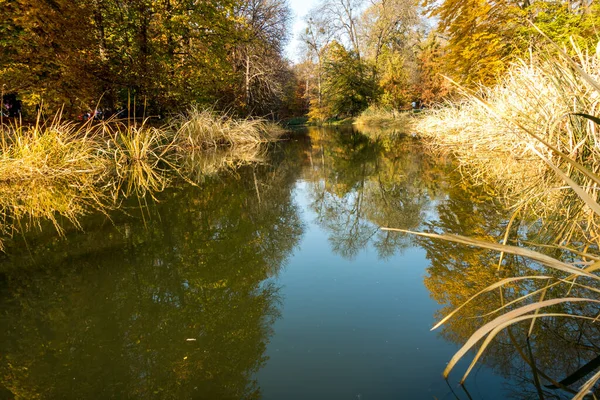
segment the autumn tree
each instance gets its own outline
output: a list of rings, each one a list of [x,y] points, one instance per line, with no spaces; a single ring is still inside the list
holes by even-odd
[[[248,2],[236,0],[195,1],[179,0],[94,0],[86,2],[79,0],[7,0],[2,2],[0,25],[2,46],[0,50],[0,81],[6,85],[5,92],[17,92],[30,107],[42,102],[54,109],[64,105],[68,113],[94,108],[100,98],[103,108],[125,107],[130,99],[147,106],[151,112],[178,111],[192,102],[220,107],[249,110],[256,109],[256,104],[271,102],[270,109],[275,104],[272,100],[289,68],[282,55],[290,12],[285,0],[255,0]]]
[[[526,55],[529,49],[536,45],[547,45],[546,39],[541,39],[531,23],[535,24],[554,41],[560,44],[567,44],[572,36],[581,47],[589,49],[599,40],[596,29],[600,20],[597,0],[571,1],[557,1],[533,0],[529,1],[508,0],[500,2],[493,2],[486,0],[445,0],[441,2],[425,0],[430,15],[439,19],[438,32],[448,36],[448,44],[443,59],[445,72],[459,82],[469,85],[481,83],[486,84],[493,84],[515,58]]]
[[[305,20],[307,26],[305,31],[301,36],[301,42],[304,48],[306,60],[304,63],[303,74],[306,84],[306,92],[311,109],[315,110],[318,115],[324,114],[321,109],[323,92],[322,88],[324,57],[324,51],[333,38],[334,32],[329,28],[327,20],[317,10],[313,10]],[[316,118],[321,120],[321,117]]]
[[[243,91],[242,107],[248,113],[255,111],[265,114],[283,95],[283,89],[286,75],[281,73],[288,69],[287,63],[282,57],[283,48],[287,41],[291,14],[288,4],[285,0],[251,0],[241,2],[235,13],[241,18],[240,29],[240,35],[241,39],[235,47],[233,55],[234,67],[243,77]]]
[[[445,46],[444,39],[439,37],[435,34],[431,34],[422,44],[418,57],[419,79],[417,90],[424,105],[429,105],[438,102],[452,94],[453,88],[451,84],[443,75],[445,72],[443,68],[443,58],[445,51]]]

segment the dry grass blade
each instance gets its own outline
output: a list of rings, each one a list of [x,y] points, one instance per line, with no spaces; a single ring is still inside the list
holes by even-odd
[[[519,297],[499,307],[494,310],[484,314],[480,315],[480,317],[487,317],[508,308],[513,305],[523,301],[536,295],[542,293],[547,290],[557,286],[561,284],[565,284],[571,286],[575,286],[586,290],[591,292],[600,294],[600,289],[595,287],[583,284],[578,283],[573,280],[576,276],[572,275],[564,279],[557,279],[555,283],[550,284],[543,288],[530,292]],[[597,266],[592,270],[596,270],[599,268]]]
[[[381,227],[382,230],[402,232],[419,236],[449,241],[488,249],[512,254],[525,257],[536,261],[545,265],[561,271],[576,275],[589,277],[600,281],[600,277],[553,258],[541,253],[532,250],[519,247],[488,242],[457,235],[443,235],[420,232],[416,232],[400,229]]]
[[[573,400],[583,400],[589,393],[600,378],[600,371],[596,373],[587,381],[585,383],[580,389],[578,393],[573,397]]]
[[[549,43],[561,54],[565,61],[569,63],[587,82],[599,92],[600,92],[600,84],[591,76],[585,71],[574,61],[571,58],[562,48],[551,39],[539,28],[534,24],[530,22],[531,24],[546,40]]]
[[[573,190],[586,204],[589,207],[597,214],[595,215],[600,215],[600,206],[582,187],[577,184],[562,171],[538,151],[536,149],[532,149],[547,165],[551,167],[554,172],[565,182],[570,186]]]
[[[431,328],[432,331],[438,328],[449,320],[453,316],[464,307],[473,300],[482,294],[496,289],[505,285],[509,283],[525,280],[535,279],[546,280],[553,278],[546,276],[523,276],[521,277],[505,278],[485,288],[474,295],[464,302]]]
[[[447,377],[458,361],[480,340],[493,330],[501,326],[506,326],[519,321],[519,317],[538,309],[562,303],[571,302],[583,302],[600,303],[600,300],[588,299],[570,297],[568,298],[562,298],[547,300],[523,306],[500,316],[479,328],[457,352],[451,359],[443,373],[444,377]],[[540,317],[540,315],[530,315],[525,319]],[[575,317],[570,314],[564,314],[564,316]]]
[[[542,137],[531,130],[517,120],[508,118],[500,113],[488,102],[476,96],[472,96],[472,100],[478,103],[489,112],[497,117],[499,121],[503,122],[508,128],[513,124],[536,140],[541,143],[566,162],[572,165],[591,179],[600,185],[600,178],[579,162],[565,154],[556,147]],[[457,82],[451,81],[457,85]]]
[[[538,314],[521,316],[517,316],[500,322],[489,331],[489,333],[479,349],[464,375],[461,379],[460,383],[463,384],[472,370],[491,342],[497,334],[509,326],[524,320],[548,317],[561,317],[585,319],[593,321],[593,318],[584,316],[575,316],[571,314],[561,313],[548,313],[544,314]],[[450,367],[450,363],[444,372],[444,377],[447,377],[454,365],[460,358]],[[588,301],[599,302],[594,300],[588,299]],[[584,299],[577,299],[580,301],[587,301]],[[539,306],[539,303],[531,305]],[[567,299],[559,299],[563,301]],[[519,311],[519,309],[514,311]]]
[[[514,212],[509,221],[505,230],[505,233],[502,242],[503,245],[507,245],[510,232],[510,230],[521,210],[520,208]],[[500,271],[503,259],[504,259],[504,252],[501,252],[500,255],[498,262],[498,266],[497,270]]]
[[[540,309],[536,309],[534,312],[534,318],[532,318],[531,322],[527,336],[529,338],[532,336],[535,325],[537,318],[536,318],[539,313]],[[538,302],[543,302],[550,286],[550,282],[547,282],[546,287],[541,290],[540,297],[539,296]]]

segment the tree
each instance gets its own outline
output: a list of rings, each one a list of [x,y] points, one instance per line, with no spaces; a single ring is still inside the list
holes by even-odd
[[[248,2],[236,0],[195,1],[183,0],[94,0],[87,2],[80,0],[8,0],[3,2],[0,24],[2,46],[0,50],[0,80],[6,84],[5,92],[18,92],[26,104],[32,106],[42,102],[53,109],[64,105],[68,114],[94,108],[101,97],[103,107],[112,108],[126,107],[131,98],[153,111],[177,111],[191,103],[207,104],[249,112],[257,108],[257,104],[270,103],[263,108],[271,110],[279,101],[272,100],[281,94],[282,81],[289,68],[282,55],[288,29],[289,9],[285,0],[255,0]]]
[[[499,2],[484,0],[445,0],[441,2],[426,0],[430,16],[439,18],[439,33],[448,36],[448,43],[443,57],[445,73],[463,84],[472,85],[480,83],[488,85],[495,83],[515,57],[525,56],[533,44],[544,44],[544,40],[540,40],[536,30],[531,27],[530,21],[536,24],[553,40],[561,44],[566,44],[572,35],[583,48],[591,50],[597,41],[597,34],[594,27],[600,22],[598,15],[599,7],[597,1],[559,1],[555,2],[542,0],[507,0]]]
[[[364,48],[363,52],[372,60],[375,65],[379,65],[379,59],[384,49],[401,45],[408,41],[411,31],[418,24],[417,5],[414,0],[379,0],[373,2],[362,14],[360,20],[360,31]]]
[[[445,48],[444,48],[443,39],[440,38],[433,32],[424,43],[418,56],[419,74],[419,79],[417,91],[420,95],[420,99],[426,106],[440,101],[449,96],[452,92],[452,88],[450,82],[441,75],[445,72],[442,65]]]
[[[368,107],[369,103],[375,98],[377,89],[372,77],[367,74],[367,67],[356,53],[347,51],[343,46],[334,40],[325,50],[323,93],[323,106],[330,111],[331,115],[348,116],[352,116],[356,115]]]
[[[333,32],[329,27],[327,21],[317,9],[313,9],[305,21],[307,25],[305,32],[301,35],[301,41],[305,47],[307,60],[305,63],[304,74],[310,107],[317,120],[323,119],[326,113],[322,109],[322,98],[323,92],[322,88],[324,57],[324,50],[332,40]],[[310,84],[311,79],[316,82],[315,87],[311,91]],[[309,68],[311,63],[314,68]]]
[[[332,32],[337,36],[339,41],[344,42],[348,42],[359,60],[361,59],[361,47],[358,23],[358,20],[364,0],[322,0],[321,4],[318,6],[317,11],[327,23]]]
[[[448,35],[449,39],[446,53],[444,58],[446,73],[456,80],[468,84],[474,84],[478,83],[491,84],[505,69],[507,65],[507,59],[514,52],[515,48],[513,37],[518,21],[518,6],[510,1],[497,2],[493,3],[487,0],[446,0],[440,3],[426,1],[431,16],[439,19],[439,32]]]
[[[287,63],[283,60],[281,55],[289,33],[289,25],[291,14],[288,4],[285,0],[252,0],[241,2],[235,13],[242,21],[240,25],[241,39],[235,48],[234,57],[235,68],[243,74],[243,95],[242,107],[248,114],[254,111],[265,112],[283,96],[283,86],[285,81],[280,73],[288,69]]]
[[[397,108],[404,106],[418,96],[413,94],[418,74],[416,50],[420,35],[418,26],[417,3],[412,0],[375,0],[367,4],[363,1],[353,0],[323,0],[311,13],[307,21],[308,27],[303,39],[306,45],[307,57],[315,64],[316,89],[311,100],[310,118],[321,120],[337,114],[352,115],[381,99],[384,104]],[[341,52],[342,47],[346,53]]]

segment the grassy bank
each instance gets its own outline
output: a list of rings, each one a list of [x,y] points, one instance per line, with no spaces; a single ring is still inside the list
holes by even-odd
[[[33,125],[13,123],[0,126],[0,211],[4,218],[1,230],[10,235],[19,225],[24,229],[31,226],[40,217],[52,220],[60,231],[57,218],[64,217],[76,224],[78,216],[92,209],[102,210],[118,206],[119,198],[133,194],[142,195],[163,190],[173,180],[182,179],[193,183],[205,176],[233,166],[262,160],[263,144],[274,140],[283,133],[283,129],[272,123],[257,119],[240,120],[206,110],[192,109],[174,118],[167,124],[159,127],[141,123],[117,121],[88,122],[84,124],[63,121],[59,115],[45,122],[40,119]]]
[[[503,341],[517,343],[509,328],[514,324],[526,324],[528,331],[526,339],[528,346],[535,347],[537,331],[547,324],[577,324],[580,333],[597,327],[597,308],[600,279],[597,272],[600,268],[599,247],[600,243],[598,191],[600,183],[600,119],[600,54],[590,55],[579,52],[575,60],[556,47],[554,52],[542,52],[528,60],[517,63],[497,86],[464,93],[464,100],[426,113],[414,126],[438,151],[451,152],[458,158],[463,171],[471,177],[502,191],[509,206],[514,207],[514,216],[501,230],[499,242],[489,242],[472,238],[430,232],[416,234],[435,240],[446,240],[465,245],[485,248],[499,252],[498,264],[488,266],[498,272],[498,281],[491,286],[474,289],[471,297],[433,328],[439,327],[474,299],[478,301],[494,292],[500,293],[497,309],[486,315],[468,315],[481,321],[481,325],[452,359],[443,374],[447,376],[459,360],[480,344],[479,349],[461,381],[464,381],[496,336],[503,334]],[[549,384],[574,394],[576,399],[582,399],[589,392],[593,392],[600,373],[585,370],[585,366],[572,373],[577,379],[570,383],[556,382],[537,368],[531,349],[528,355],[515,344],[523,362],[531,368],[540,398]],[[524,260],[519,266],[507,265],[506,257]],[[520,242],[522,236],[527,236],[527,244]]]
[[[426,113],[417,123],[415,129],[438,147],[454,152],[467,173],[502,190],[509,204],[517,210],[527,210],[551,225],[555,221],[565,225],[556,241],[567,240],[575,231],[593,241],[598,237],[597,217],[590,206],[574,191],[563,175],[574,181],[592,200],[597,201],[598,183],[588,172],[596,174],[600,171],[600,149],[598,139],[599,125],[582,115],[600,115],[598,82],[600,77],[598,56],[579,53],[579,58],[575,61],[565,56],[545,53],[532,59],[515,64],[499,85],[492,88],[482,88],[476,93],[465,93],[464,100]]]
[[[370,107],[360,114],[355,121],[357,125],[362,127],[373,128],[393,129],[405,132],[410,128],[414,115],[412,111],[400,111],[393,109],[389,109],[377,107]]]

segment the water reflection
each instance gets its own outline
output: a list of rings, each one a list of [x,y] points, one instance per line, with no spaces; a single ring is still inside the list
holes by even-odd
[[[549,399],[570,398],[592,373],[600,367],[599,326],[593,321],[568,318],[542,318],[529,335],[530,321],[515,324],[500,333],[485,353],[484,362],[512,381],[511,393],[513,398]],[[559,276],[556,272],[518,256],[504,254],[501,263],[499,253],[442,240],[419,238],[417,243],[427,251],[427,257],[431,262],[424,282],[431,295],[442,307],[435,316],[439,320],[460,306],[472,296],[503,278],[536,275]],[[507,228],[511,232],[510,237],[519,242],[536,242],[552,244],[551,237],[538,235],[542,227],[537,223],[530,224],[527,220],[517,220],[514,225],[508,226],[512,214],[494,201],[494,192],[485,192],[490,188],[478,187],[463,179],[446,189],[446,200],[436,206],[437,219],[426,222],[423,231],[457,234],[496,243],[502,242]],[[484,294],[468,304],[441,328],[441,337],[462,346],[477,329],[502,313],[517,308],[510,302],[522,296],[535,293],[529,300],[549,299],[567,296],[596,298],[597,294],[578,286],[566,283],[547,287],[549,281],[526,279],[516,281]],[[577,315],[598,315],[598,305],[564,303],[552,307],[550,312]],[[558,259],[569,260],[574,254],[556,248],[539,246],[536,250],[550,255]],[[578,283],[585,284],[587,279],[579,279]]]
[[[267,361],[264,354],[271,332],[271,324],[278,315],[279,289],[269,280],[285,263],[302,234],[302,226],[297,209],[291,200],[292,185],[299,172],[297,165],[282,162],[277,165],[250,168],[237,172],[238,176],[209,179],[201,187],[172,190],[138,216],[132,203],[129,216],[122,213],[111,215],[112,222],[99,215],[80,221],[86,232],[69,230],[63,240],[50,233],[27,236],[27,244],[16,237],[11,240],[0,266],[0,349],[0,386],[8,398],[76,399],[137,398],[191,398],[224,399],[259,398],[261,393],[252,375]]]
[[[124,204],[124,211],[89,215],[76,220],[83,231],[65,225],[64,238],[56,236],[53,225],[62,221],[35,221],[41,230],[18,229],[27,235],[10,238],[0,262],[0,380],[0,398],[160,398],[237,399],[262,397],[255,375],[267,362],[266,350],[284,298],[274,279],[295,253],[306,228],[295,196],[306,188],[308,211],[329,241],[330,250],[345,259],[343,264],[324,252],[295,262],[314,264],[323,258],[329,267],[321,281],[304,265],[293,273],[297,302],[288,302],[299,318],[286,327],[322,353],[317,359],[337,373],[319,383],[332,392],[330,380],[341,386],[345,372],[361,385],[385,397],[404,392],[398,385],[402,374],[417,373],[419,363],[434,365],[435,375],[420,377],[423,387],[409,389],[426,397],[447,361],[445,341],[462,345],[475,329],[492,317],[486,315],[521,294],[544,288],[545,281],[523,281],[489,293],[467,306],[440,331],[441,340],[426,332],[437,304],[410,304],[412,293],[397,293],[396,283],[413,278],[420,283],[422,271],[409,271],[418,257],[414,251],[404,270],[395,265],[398,255],[416,245],[425,251],[428,263],[424,282],[431,298],[441,306],[434,317],[439,319],[474,294],[504,276],[523,276],[529,266],[522,258],[507,255],[498,270],[498,254],[449,242],[421,239],[379,230],[379,226],[459,234],[497,242],[502,239],[511,214],[494,201],[495,193],[470,185],[455,171],[451,160],[426,150],[416,138],[399,135],[364,135],[352,128],[326,129],[313,128],[270,151],[267,164],[248,166],[223,175],[221,166],[198,187],[175,187],[141,209],[136,198]],[[534,336],[526,342],[529,325],[516,325],[498,336],[483,362],[513,382],[514,398],[561,398],[570,394],[548,386],[567,377],[581,381],[597,367],[600,337],[596,324],[584,321],[539,320]],[[363,249],[375,249],[376,256],[362,258],[367,266],[388,258],[391,262],[365,272],[362,264],[351,264]],[[298,357],[297,372],[312,362],[299,341],[289,353]],[[529,240],[536,236],[535,226],[513,226],[511,230]],[[558,306],[557,311],[595,312],[580,305]],[[341,352],[332,358],[332,345],[327,337],[334,337]],[[430,352],[417,348],[426,334]],[[551,288],[547,296],[555,296],[566,287]],[[380,380],[375,389],[360,381]],[[341,312],[348,303],[353,308],[348,316]],[[507,394],[490,394],[485,398],[501,398]],[[465,398],[463,391],[456,390],[457,398]],[[533,370],[541,383],[535,387]],[[572,293],[585,294],[573,286]]]
[[[310,168],[305,175],[310,187],[311,207],[317,215],[317,223],[327,231],[332,250],[348,259],[354,259],[360,251],[373,245],[380,258],[387,258],[414,244],[425,250],[430,263],[424,283],[433,299],[442,306],[434,317],[439,320],[477,293],[502,278],[529,275],[533,266],[540,274],[557,275],[518,256],[504,254],[500,267],[498,253],[446,241],[417,238],[378,230],[381,225],[418,231],[458,234],[491,242],[502,242],[512,214],[499,203],[495,189],[474,184],[453,170],[452,163],[429,151],[411,137],[391,135],[367,135],[350,128],[333,131],[314,128],[309,131],[311,146],[309,150]],[[536,329],[529,336],[530,323],[517,324],[499,334],[485,354],[484,362],[512,383],[509,392],[513,398],[570,398],[576,389],[600,367],[600,331],[593,321],[555,318],[539,320]],[[458,315],[443,326],[440,334],[444,339],[462,346],[477,329],[499,315],[497,309],[509,303],[505,311],[513,309],[509,302],[523,295],[538,292],[531,300],[538,300],[547,283],[543,280],[523,280],[490,292],[469,303]],[[522,218],[510,227],[510,237],[519,241],[552,244],[553,237],[533,218]],[[597,298],[596,294],[584,288],[568,285],[547,288],[545,299],[566,296]],[[558,304],[551,312],[596,316],[599,310],[596,305],[583,304]],[[574,253],[538,246],[537,250],[567,261]]]
[[[348,126],[335,130],[314,128],[309,130],[311,168],[307,175],[310,182],[312,207],[318,215],[319,222],[329,233],[329,238],[333,251],[352,260],[360,250],[371,244],[376,248],[380,257],[387,258],[411,245],[411,238],[380,230],[379,226],[390,226],[416,230],[431,211],[431,202],[442,195],[445,187],[445,177],[451,167],[447,160],[442,158],[434,159],[433,155],[425,151],[419,142],[410,137],[389,135],[382,138],[372,139]]]

